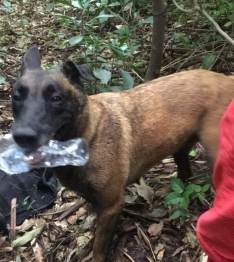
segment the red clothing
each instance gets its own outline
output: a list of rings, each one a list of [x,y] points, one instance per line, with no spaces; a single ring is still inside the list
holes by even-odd
[[[234,262],[234,101],[233,99],[227,110],[222,118],[220,126],[220,137],[219,152],[215,166],[214,173],[214,185],[216,189],[216,194],[213,207],[199,218],[197,225],[197,237],[202,248],[209,257],[208,262]]]

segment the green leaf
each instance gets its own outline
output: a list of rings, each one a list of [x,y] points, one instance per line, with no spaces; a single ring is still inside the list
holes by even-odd
[[[65,15],[58,13],[53,13],[54,16],[59,18],[60,20],[64,22],[64,21],[68,22],[66,21],[77,21],[78,23],[78,21],[76,17],[72,17],[67,15]]]
[[[103,13],[106,11],[102,10],[99,14],[99,16],[105,15],[103,16],[105,17],[99,17],[100,24],[101,23],[106,22],[109,18],[109,14],[107,17],[106,14]]]
[[[181,38],[182,36],[182,34],[180,33],[175,32],[173,35],[174,39],[176,39],[176,40]]]
[[[184,190],[184,183],[180,180],[182,179],[176,178],[171,178],[171,186],[172,190],[181,194]]]
[[[189,197],[182,197],[180,202],[180,206],[183,208],[187,208],[189,204],[190,200],[189,202]]]
[[[190,194],[190,199],[193,199],[198,197],[198,193],[196,192],[194,192]]]
[[[11,3],[7,1],[3,1],[4,6],[8,8],[12,7],[11,6]]]
[[[102,85],[98,84],[97,83],[96,87],[99,91],[101,93],[107,92],[108,91],[107,88]]]
[[[5,77],[1,76],[0,77],[0,84],[5,84],[3,85],[9,86],[9,83],[7,82]]]
[[[229,10],[232,10],[234,7],[234,3],[232,2],[227,2]]]
[[[27,19],[23,18],[25,19],[22,19],[22,21],[25,25],[29,25],[30,23]]]
[[[172,204],[179,204],[181,201],[181,194],[177,192],[172,192],[168,194],[164,199],[165,204],[169,205]]]
[[[97,56],[97,61],[104,62],[102,63],[107,63],[107,60],[101,57]]]
[[[75,36],[69,39],[70,46],[71,45],[75,45],[82,41],[82,39],[85,37],[81,35],[78,36]]]
[[[200,192],[201,190],[202,189],[200,185],[192,184],[188,184],[190,185],[186,186],[185,191],[192,192]]]
[[[197,196],[199,199],[204,201],[206,199],[204,193],[203,192],[199,192],[197,195]]]
[[[14,248],[15,248],[23,246],[27,243],[33,239],[43,230],[44,226],[41,226],[37,228],[26,233],[21,237],[20,237],[13,241],[11,245],[13,249]]]
[[[80,1],[78,0],[72,0],[71,2],[73,7],[80,8],[78,9],[83,9],[84,8]]]
[[[188,217],[189,215],[188,211],[184,209],[176,209],[176,211],[174,211],[170,217],[170,219],[175,219],[181,217]]]
[[[189,156],[194,157],[196,156],[196,154],[195,150],[191,150],[189,154]]]
[[[107,19],[112,17],[116,17],[116,15],[104,14],[99,14],[99,15],[89,21],[90,22],[96,19],[104,18],[108,18]]]
[[[211,185],[207,184],[203,186],[201,190],[203,192],[205,192],[209,190],[210,186]]]
[[[138,196],[134,195],[125,195],[124,197],[125,203],[132,204],[138,199]]]
[[[202,68],[204,69],[208,69],[206,70],[210,69],[214,62],[217,56],[212,54],[210,55],[205,56],[202,62]]]
[[[114,2],[108,5],[110,7],[118,6],[122,5],[118,2]]]
[[[54,8],[54,4],[53,3],[50,3],[46,4],[46,10],[49,11],[53,9]]]
[[[53,2],[57,3],[61,3],[67,5],[72,6],[70,2],[65,0],[53,0]]]
[[[134,82],[133,78],[128,72],[121,69],[120,69],[122,76],[123,82],[123,86],[125,90],[127,90],[133,88],[134,84]]]
[[[234,24],[234,13],[226,15],[228,16],[228,17],[232,24],[233,22]]]
[[[194,248],[198,246],[198,243],[196,235],[194,234],[190,231],[186,233],[188,241],[192,248]]]
[[[176,210],[175,213],[174,211],[170,217],[171,220],[175,219],[181,216],[182,216],[182,214],[181,210]]]
[[[125,57],[125,53],[123,52],[122,51],[122,50],[111,45],[110,48],[114,55],[116,55],[116,56],[121,58],[124,57]]]
[[[106,6],[108,4],[108,0],[101,0],[101,4],[104,6]]]
[[[111,78],[111,72],[104,69],[96,69],[98,70],[94,70],[93,72],[95,76],[96,77],[101,80],[102,83],[107,84],[108,82]]]
[[[225,26],[223,27],[230,27],[233,23],[230,21],[229,21],[223,25]]]
[[[135,71],[141,76],[144,76],[144,70],[140,68],[139,68],[136,66],[132,64],[126,63],[127,65]]]
[[[112,86],[108,87],[108,90],[111,91],[116,92],[123,91],[124,90],[123,86]]]
[[[153,21],[153,16],[151,16],[149,17],[140,23],[144,24],[147,23],[151,23],[152,25]]]

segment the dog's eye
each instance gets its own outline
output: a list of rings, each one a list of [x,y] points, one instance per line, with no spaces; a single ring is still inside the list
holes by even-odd
[[[13,96],[13,100],[16,101],[21,101],[21,97],[18,95],[14,94]]]
[[[63,99],[61,97],[56,95],[57,96],[52,96],[50,100],[52,101],[50,102],[59,102]]]

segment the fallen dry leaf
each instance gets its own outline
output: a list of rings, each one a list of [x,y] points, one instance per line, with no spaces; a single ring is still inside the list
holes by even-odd
[[[54,222],[56,226],[60,226],[60,227],[65,229],[66,228],[68,227],[68,223],[66,219],[64,219],[60,221],[56,221]]]
[[[81,236],[78,236],[77,239],[77,245],[80,247],[82,247],[86,245],[93,237],[92,233],[91,232],[87,232],[85,233]]]
[[[41,247],[40,247],[38,243],[36,243],[33,247],[33,251],[35,255],[36,262],[43,262],[44,260],[43,255],[43,251]]]
[[[94,227],[96,219],[96,214],[91,214],[87,216],[84,222],[81,226],[81,228],[86,230],[88,229],[92,229]]]
[[[68,223],[72,225],[76,223],[79,218],[80,220],[80,216],[81,218],[85,213],[86,215],[87,210],[83,207],[82,207],[74,214],[76,215],[72,215],[67,218]]]
[[[165,248],[165,245],[161,243],[158,243],[157,247],[156,245],[154,251],[154,252],[156,256],[159,252],[160,251]]]
[[[208,256],[204,253],[202,253],[199,260],[201,262],[207,262],[208,260]]]
[[[163,250],[160,250],[157,256],[158,261],[159,260],[162,260],[164,256],[165,249],[161,249]]]
[[[164,225],[163,221],[161,219],[160,223],[155,223],[150,225],[148,229],[148,233],[152,236],[156,236],[160,235]]]
[[[4,247],[0,249],[0,253],[10,252],[14,249],[11,247]]]
[[[93,254],[91,251],[90,254],[86,257],[81,260],[81,262],[91,261],[89,260],[92,258]]]
[[[189,230],[186,234],[187,238],[188,241],[192,248],[196,248],[194,247],[198,246],[198,242],[196,236],[193,232]]]
[[[180,246],[182,247],[177,248],[171,256],[173,257],[177,255],[179,253],[185,249],[185,246]]]
[[[136,187],[137,193],[140,196],[145,199],[147,203],[151,205],[152,203],[154,192],[152,188],[147,185],[142,177],[141,176],[140,183],[141,184],[136,184],[135,182],[134,186]]]

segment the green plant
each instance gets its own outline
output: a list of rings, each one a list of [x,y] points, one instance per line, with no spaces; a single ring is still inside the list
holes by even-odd
[[[214,27],[210,21],[205,16],[198,12],[185,12],[172,5],[168,13],[168,21],[174,21],[174,29],[171,34],[171,38],[172,48],[181,49],[188,52],[185,59],[181,57],[179,65],[184,61],[194,68],[200,67],[209,70],[216,69],[220,63],[222,64],[226,63],[226,65],[233,66],[233,62],[226,62],[226,57],[231,47],[227,43],[227,42]],[[232,0],[209,1],[206,0],[198,2],[201,6],[212,19],[217,23],[218,23],[222,30],[226,32],[229,36],[233,38],[234,18],[234,4]],[[178,5],[186,10],[192,10],[194,6],[194,1],[182,0],[177,0]],[[185,52],[181,52],[182,56]]]
[[[86,90],[88,94],[110,91],[120,91],[129,89],[134,86],[135,80],[132,75],[131,70],[141,77],[144,77],[144,62],[136,61],[135,54],[142,43],[142,39],[138,38],[135,32],[141,26],[148,23],[152,23],[152,16],[145,19],[139,19],[139,12],[134,9],[134,1],[128,0],[111,1],[103,0],[76,0],[70,2],[63,0],[53,0],[47,7],[56,20],[64,26],[68,26],[74,30],[69,29],[77,34],[70,35],[65,32],[58,33],[51,31],[50,35],[63,41],[59,47],[64,48],[71,46],[77,46],[81,53],[81,57],[82,61],[76,61],[79,63],[87,63],[92,65],[93,73],[97,79],[96,83],[93,83],[91,87]],[[58,11],[60,5],[66,6],[67,13]]]
[[[9,84],[6,80],[6,78],[0,75],[0,86],[2,84],[8,86],[9,86]]]
[[[20,4],[8,1],[2,1],[0,4],[0,12],[9,19],[0,19],[1,45],[5,47],[8,54],[9,43],[15,46],[23,52],[29,46],[34,43],[41,47],[48,41],[52,44],[50,48],[58,51],[58,56],[53,58],[56,65],[61,62],[61,54],[63,59],[71,59],[78,64],[86,63],[90,66],[97,80],[86,87],[87,94],[91,94],[109,91],[120,91],[129,89],[143,81],[146,61],[142,58],[145,42],[139,33],[145,27],[152,22],[151,4],[144,0],[137,2],[130,0],[117,0],[113,1],[103,0],[50,0],[45,3],[39,0],[35,6],[32,2],[25,2]]]
[[[221,0],[217,2],[216,3],[216,4],[209,3],[205,3],[203,4],[203,8],[210,10],[210,14],[214,20],[215,20],[219,23],[224,25],[224,27],[229,27],[234,24],[234,3],[231,1],[225,0]]]
[[[153,17],[152,12],[152,2],[144,0],[139,1],[127,0],[50,0],[45,3],[39,0],[35,3],[31,1],[18,2],[2,0],[0,4],[0,33],[0,41],[7,53],[15,49],[24,52],[30,45],[35,43],[43,49],[45,42],[51,51],[56,50],[58,54],[50,63],[59,63],[63,59],[69,58],[78,63],[87,63],[95,73],[97,80],[86,88],[88,94],[98,93],[108,91],[120,91],[133,87],[125,84],[132,81],[135,85],[140,84],[143,80],[151,46],[151,38]],[[176,57],[180,58],[172,67],[172,71],[187,68],[201,67],[205,69],[215,69],[218,63],[233,63],[231,59],[224,59],[229,55],[228,50],[229,46],[224,47],[225,41],[214,29],[210,22],[198,12],[192,14],[183,12],[168,2],[168,28],[174,28],[167,31],[163,65],[167,68],[171,68],[170,64]],[[231,0],[225,0],[213,1],[202,1],[203,7],[231,37],[234,20],[233,11],[234,6]],[[192,8],[193,2],[186,0],[177,0],[178,4],[186,9]],[[121,69],[125,71],[124,78]],[[162,74],[169,73],[162,70]]]
[[[8,1],[3,1],[2,4],[4,5],[0,6],[0,10],[4,11],[8,13],[12,11],[12,4]]]
[[[190,216],[188,209],[188,207],[192,199],[199,198],[200,200],[204,200],[206,199],[205,194],[205,192],[207,192],[211,185],[210,184],[206,184],[202,186],[194,184],[190,184],[186,186],[179,178],[171,178],[171,184],[172,192],[171,192],[166,196],[164,200],[165,204],[171,206],[171,212],[170,219],[175,219],[180,218],[182,222],[189,218]]]

